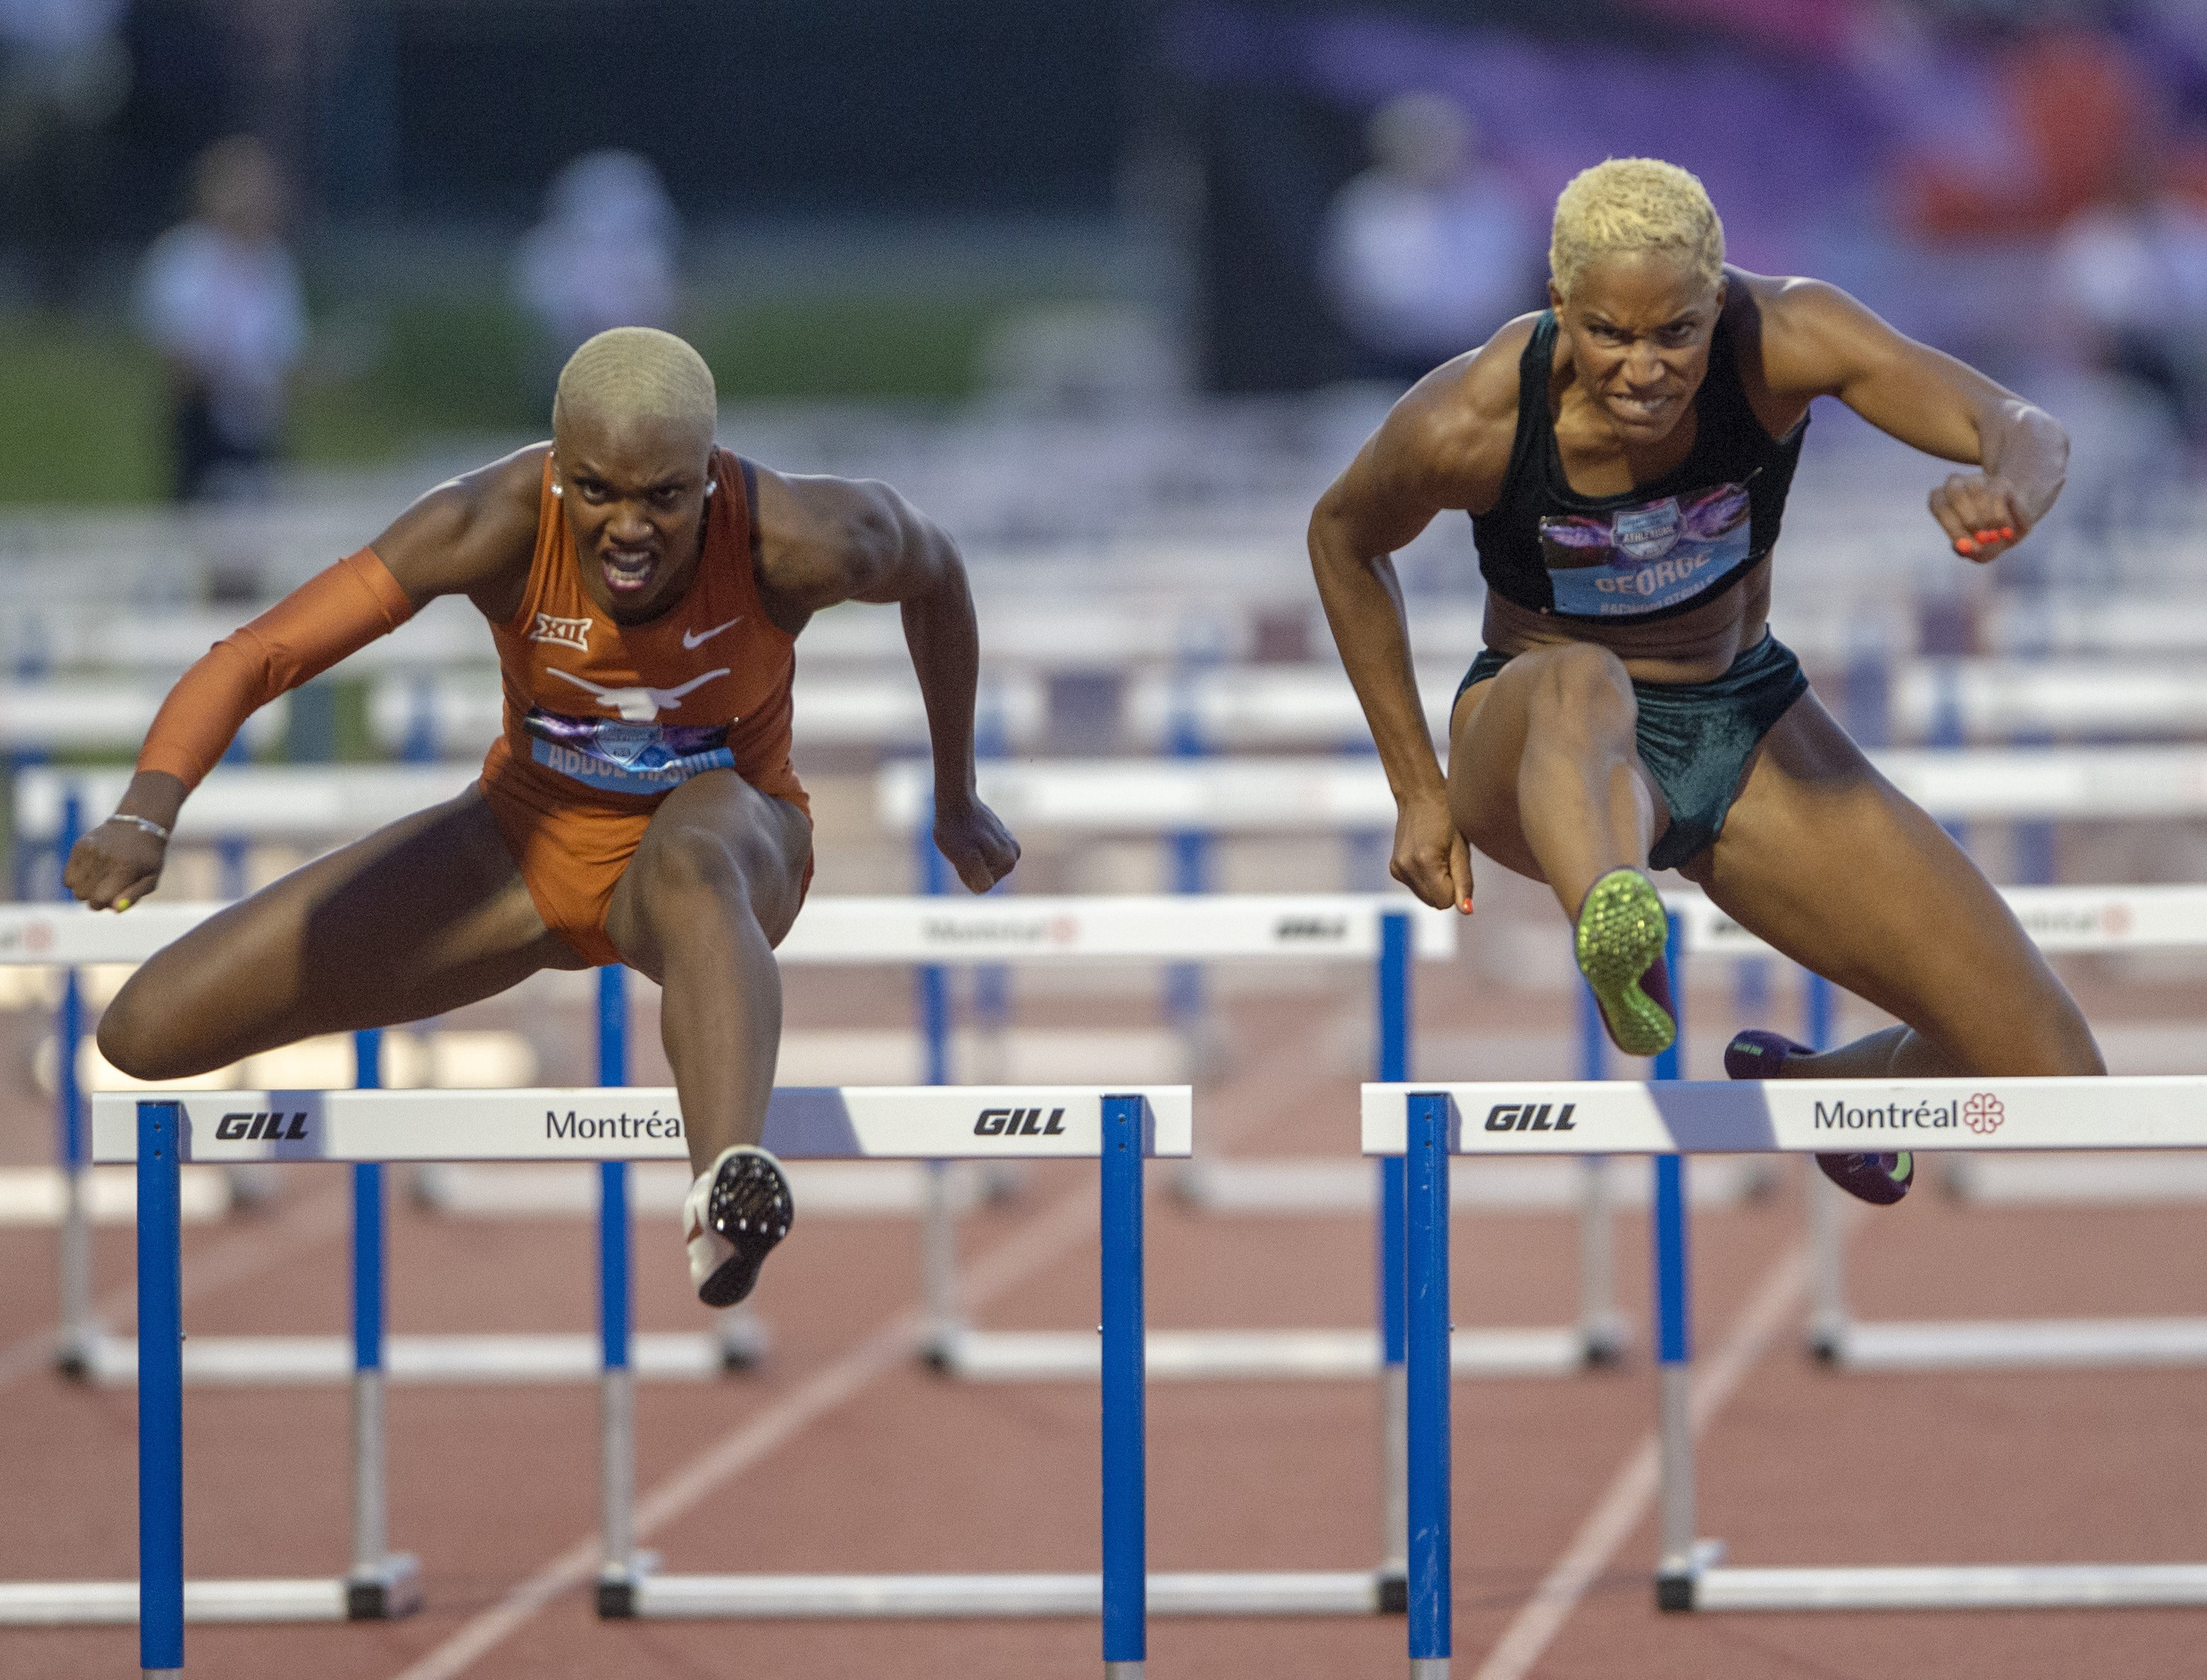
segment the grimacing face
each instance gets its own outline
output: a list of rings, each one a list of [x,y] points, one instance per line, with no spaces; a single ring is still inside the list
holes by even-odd
[[[1605,255],[1587,266],[1568,299],[1550,282],[1550,294],[1577,379],[1619,438],[1629,445],[1651,445],[1666,438],[1685,419],[1708,368],[1714,332],[1726,296],[1726,282],[1709,288],[1681,258],[1659,250]]]
[[[667,609],[686,587],[702,552],[712,439],[695,426],[651,416],[612,420],[595,411],[561,412],[555,422],[552,476],[580,563],[582,585],[595,604],[618,622],[641,623]]]

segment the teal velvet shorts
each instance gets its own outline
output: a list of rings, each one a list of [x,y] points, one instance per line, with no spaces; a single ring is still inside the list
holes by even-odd
[[[1675,869],[1714,844],[1751,756],[1761,738],[1809,685],[1794,654],[1767,633],[1718,678],[1708,683],[1684,685],[1632,684],[1638,708],[1636,734],[1639,755],[1669,806],[1670,825],[1648,858],[1651,868]],[[1509,661],[1489,649],[1477,655],[1456,693],[1497,674]]]

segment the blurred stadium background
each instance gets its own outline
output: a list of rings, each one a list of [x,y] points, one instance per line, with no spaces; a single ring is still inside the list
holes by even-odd
[[[1789,517],[1775,623],[1867,743],[2170,737],[2207,727],[2193,670],[2207,631],[2198,457],[2207,436],[2207,21],[2186,0],[2096,4],[2033,0],[1501,0],[1480,6],[1224,3],[698,4],[679,0],[0,0],[0,744],[15,762],[124,762],[164,684],[227,625],[367,537],[436,478],[544,433],[549,380],[566,348],[596,326],[642,319],[686,332],[715,367],[728,444],[781,469],[877,475],[899,486],[958,536],[976,569],[1000,753],[1357,750],[1365,744],[1307,584],[1300,534],[1310,503],[1410,377],[1540,299],[1546,207],[1567,176],[1604,154],[1652,152],[1702,174],[1743,266],[1831,278],[1912,332],[1977,362],[2065,417],[2078,439],[2068,493],[2026,549],[1984,574],[1946,553],[1921,502],[1941,472],[1826,405]],[[260,759],[473,758],[494,726],[488,638],[452,621],[310,686],[248,745]],[[868,828],[871,769],[918,746],[909,678],[885,616],[850,608],[804,643],[803,762],[828,794],[822,879],[829,889],[910,878],[906,849]],[[2007,879],[2191,879],[2205,833],[2166,824],[1976,834],[1988,866]],[[1444,692],[1476,646],[1480,595],[1467,521],[1443,520],[1403,558],[1420,659]],[[1211,863],[1214,886],[1373,884],[1383,846],[1229,845]],[[1021,884],[1108,888],[1170,883],[1169,848],[1040,846]],[[52,890],[19,847],[18,891]]]

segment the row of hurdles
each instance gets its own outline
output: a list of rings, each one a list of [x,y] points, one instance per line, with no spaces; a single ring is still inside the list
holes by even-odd
[[[1196,1121],[1187,1087],[856,1087],[778,1090],[768,1118],[766,1141],[791,1159],[1093,1159],[1099,1163],[1102,1570],[1094,1575],[680,1575],[659,1573],[635,1551],[627,1303],[609,1282],[604,1339],[601,1615],[618,1617],[1101,1617],[1106,1680],[1141,1675],[1150,1615],[1274,1616],[1406,1611],[1412,1680],[1444,1680],[1450,1660],[1449,1161],[1457,1154],[1652,1154],[1659,1181],[1654,1247],[1663,1480],[1657,1602],[1671,1610],[2054,1607],[2207,1604],[2207,1563],[1728,1568],[1694,1528],[1686,1159],[1696,1155],[1815,1151],[1863,1137],[1922,1150],[2158,1150],[2207,1147],[2207,1079],[2178,1076],[2107,1079],[1437,1084],[1392,1080],[1363,1087],[1359,1139],[1400,1194],[1405,1223],[1381,1291],[1405,1342],[1400,1571],[1151,1574],[1146,1570],[1143,1204],[1145,1162],[1193,1154]],[[93,1103],[94,1157],[135,1163],[138,1180],[139,1581],[0,1586],[0,1621],[53,1624],[138,1620],[146,1674],[181,1675],[186,1621],[320,1620],[402,1614],[419,1601],[411,1560],[387,1550],[380,1504],[355,1511],[355,1566],[332,1579],[187,1582],[183,1573],[179,1171],[186,1161],[346,1162],[365,1175],[392,1162],[455,1159],[625,1161],[679,1157],[685,1148],[673,1091],[616,1087],[499,1092],[228,1092],[103,1096]],[[380,1462],[380,1278],[356,1284],[356,1456]],[[1008,1111],[1050,1115],[1039,1128],[1001,1124]]]
[[[1380,894],[1079,898],[1001,895],[984,900],[824,898],[815,900],[782,952],[791,964],[908,964],[916,967],[931,1084],[950,1082],[942,981],[947,966],[1113,962],[1369,963],[1374,970],[1376,1075],[1398,1080],[1413,1071],[1412,958],[1443,960],[1455,949],[1455,918]],[[1837,1197],[1811,1180],[1818,1354],[1842,1369],[2034,1368],[2207,1362],[2207,1321],[2194,1318],[1860,1324],[1846,1310]],[[1589,1159],[1581,1175],[1581,1312],[1570,1324],[1465,1327],[1454,1341],[1460,1376],[1563,1376],[1620,1357],[1630,1338],[1612,1306],[1611,1214],[1603,1163]],[[1080,1332],[991,1331],[967,1323],[960,1306],[954,1255],[954,1205],[943,1172],[926,1174],[924,1276],[930,1361],[950,1376],[982,1380],[1094,1380],[1095,1339]],[[1385,1327],[1158,1332],[1148,1349],[1151,1376],[1169,1378],[1353,1378],[1400,1365],[1399,1338]],[[2133,953],[2207,947],[2207,888],[2175,887],[2010,888],[2008,898],[2043,948],[2055,953]],[[133,1350],[90,1321],[84,1106],[71,1081],[84,1016],[73,978],[60,997],[60,1157],[69,1168],[62,1238],[63,1356],[69,1368],[98,1382],[133,1380]],[[153,902],[123,918],[50,906],[0,909],[0,962],[87,963],[141,959],[215,907]],[[394,1337],[388,1366],[393,1381],[587,1381],[601,1368],[593,1338],[580,1335]],[[344,1337],[196,1338],[185,1372],[192,1382],[345,1382],[352,1366]],[[709,1333],[663,1333],[638,1338],[633,1366],[643,1380],[705,1378],[748,1366],[764,1350],[764,1326],[739,1314]],[[1752,963],[1773,955],[1696,894],[1674,895],[1677,957]],[[599,1084],[627,1084],[625,976],[608,969],[598,974]],[[1829,986],[1812,975],[1805,979],[1803,1038],[1827,1043],[1834,1007]],[[1606,1073],[1600,1029],[1582,995],[1582,1078]],[[1377,1187],[1358,1206],[1376,1210],[1383,1252],[1400,1226],[1400,1211]],[[1263,1165],[1211,1157],[1206,1178]],[[364,1085],[379,1083],[373,1048],[356,1052]],[[610,1245],[613,1202],[599,1197],[600,1246]],[[380,1270],[382,1256],[369,1244],[356,1255],[356,1270]],[[1473,1188],[1469,1206],[1492,1205],[1495,1192]],[[1681,1074],[1675,1055],[1658,1072]]]

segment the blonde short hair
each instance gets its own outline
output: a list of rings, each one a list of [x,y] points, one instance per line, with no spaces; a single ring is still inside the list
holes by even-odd
[[[717,392],[711,371],[699,353],[682,338],[658,329],[631,326],[604,331],[584,342],[569,359],[559,375],[553,408],[555,434],[563,414],[597,413],[618,421],[644,417],[671,420],[700,427],[709,439],[716,424]]]
[[[1589,264],[1616,253],[1660,250],[1684,260],[1696,278],[1713,290],[1720,280],[1725,260],[1724,227],[1700,180],[1684,169],[1655,158],[1612,158],[1580,172],[1564,189],[1557,202],[1550,254],[1552,276],[1558,290],[1567,297]]]

